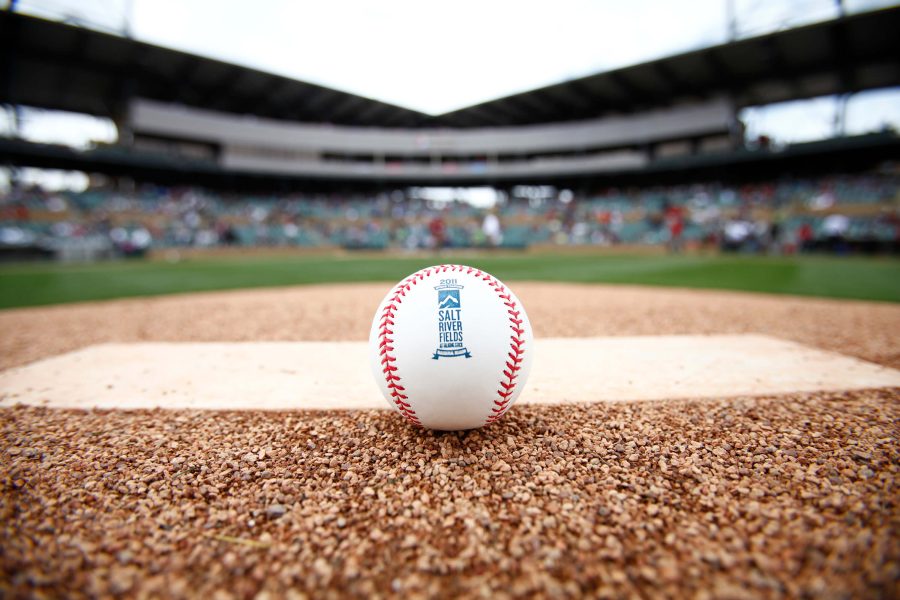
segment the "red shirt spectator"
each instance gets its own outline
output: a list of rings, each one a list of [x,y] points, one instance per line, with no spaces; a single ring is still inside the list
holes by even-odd
[[[434,244],[436,248],[441,248],[445,246],[446,226],[442,217],[436,216],[429,224],[429,230],[434,240]]]
[[[801,225],[798,231],[798,239],[800,242],[802,244],[810,242],[813,238],[813,229],[809,223],[805,223]]]
[[[672,238],[677,239],[681,237],[684,227],[684,222],[683,211],[681,207],[672,205],[666,211],[666,220],[669,226],[669,230]]]

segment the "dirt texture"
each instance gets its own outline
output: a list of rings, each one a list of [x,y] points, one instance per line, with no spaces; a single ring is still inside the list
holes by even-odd
[[[769,398],[517,407],[499,423],[482,430],[445,435],[414,428],[390,412],[297,413],[146,411],[82,412],[19,407],[0,411],[0,595],[7,598],[104,596],[236,598],[455,597],[684,597],[707,598],[790,597],[859,598],[897,597],[900,578],[900,451],[900,389]]]
[[[367,338],[374,312],[392,283],[373,283],[233,291],[122,300],[0,311],[0,370],[100,342],[163,341],[363,340]],[[735,333],[761,333],[835,351],[900,369],[900,304],[831,300],[728,292],[638,287],[516,282],[511,286],[524,304],[537,337],[563,337]]]
[[[166,597],[241,598],[452,597],[765,598],[771,597],[900,598],[900,388],[853,392],[688,401],[637,402],[514,407],[501,422],[474,432],[439,434],[412,427],[392,412],[72,411],[18,406],[0,410],[0,597]],[[374,310],[389,285],[368,284],[200,294],[0,312],[0,366],[8,367],[98,342],[149,340],[363,340]],[[525,304],[538,337],[751,332],[771,335],[899,367],[900,308],[894,305],[682,290],[522,283],[512,286]]]

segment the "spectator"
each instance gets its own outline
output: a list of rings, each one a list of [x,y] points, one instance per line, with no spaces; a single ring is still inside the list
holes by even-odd
[[[684,214],[681,207],[673,204],[666,209],[665,219],[668,226],[669,234],[668,248],[671,253],[679,253],[682,249],[682,237],[684,229]]]
[[[498,247],[502,242],[503,236],[501,228],[500,220],[494,212],[488,212],[483,219],[482,230],[488,242],[491,246]]]
[[[804,222],[799,226],[797,233],[797,239],[801,252],[808,252],[813,249],[814,239],[814,235],[812,227],[808,222]]]
[[[825,218],[822,225],[822,230],[825,236],[825,241],[829,251],[842,253],[846,251],[846,236],[850,225],[850,221],[846,216],[838,214],[832,214]]]
[[[429,222],[429,232],[431,236],[433,248],[439,250],[444,248],[447,244],[446,233],[446,224],[442,216],[438,214]]]

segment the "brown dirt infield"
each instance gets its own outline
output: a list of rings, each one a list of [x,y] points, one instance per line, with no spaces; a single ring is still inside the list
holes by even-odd
[[[392,284],[327,285],[166,296],[0,311],[0,370],[100,342],[173,341],[366,340],[375,309]],[[832,300],[713,291],[525,282],[511,286],[525,305],[537,337],[577,337],[678,334],[755,333],[770,335],[900,368],[900,304]]]
[[[70,411],[20,407],[0,410],[0,597],[157,596],[222,598],[442,596],[453,597],[897,597],[900,592],[900,450],[900,389],[751,398],[557,406],[519,406],[495,426],[468,433],[437,434],[411,428],[389,411],[317,412]],[[373,309],[389,286],[373,284],[232,292],[0,311],[0,365],[7,367],[98,342],[148,340],[364,340]],[[514,285],[540,337],[701,333],[763,333],[899,367],[900,308],[894,305],[696,291],[526,283]]]

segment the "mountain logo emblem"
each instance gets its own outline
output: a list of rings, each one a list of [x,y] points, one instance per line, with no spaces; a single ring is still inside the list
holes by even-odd
[[[448,289],[444,290],[439,290],[439,309],[453,309],[460,308],[460,293],[458,289]]]

